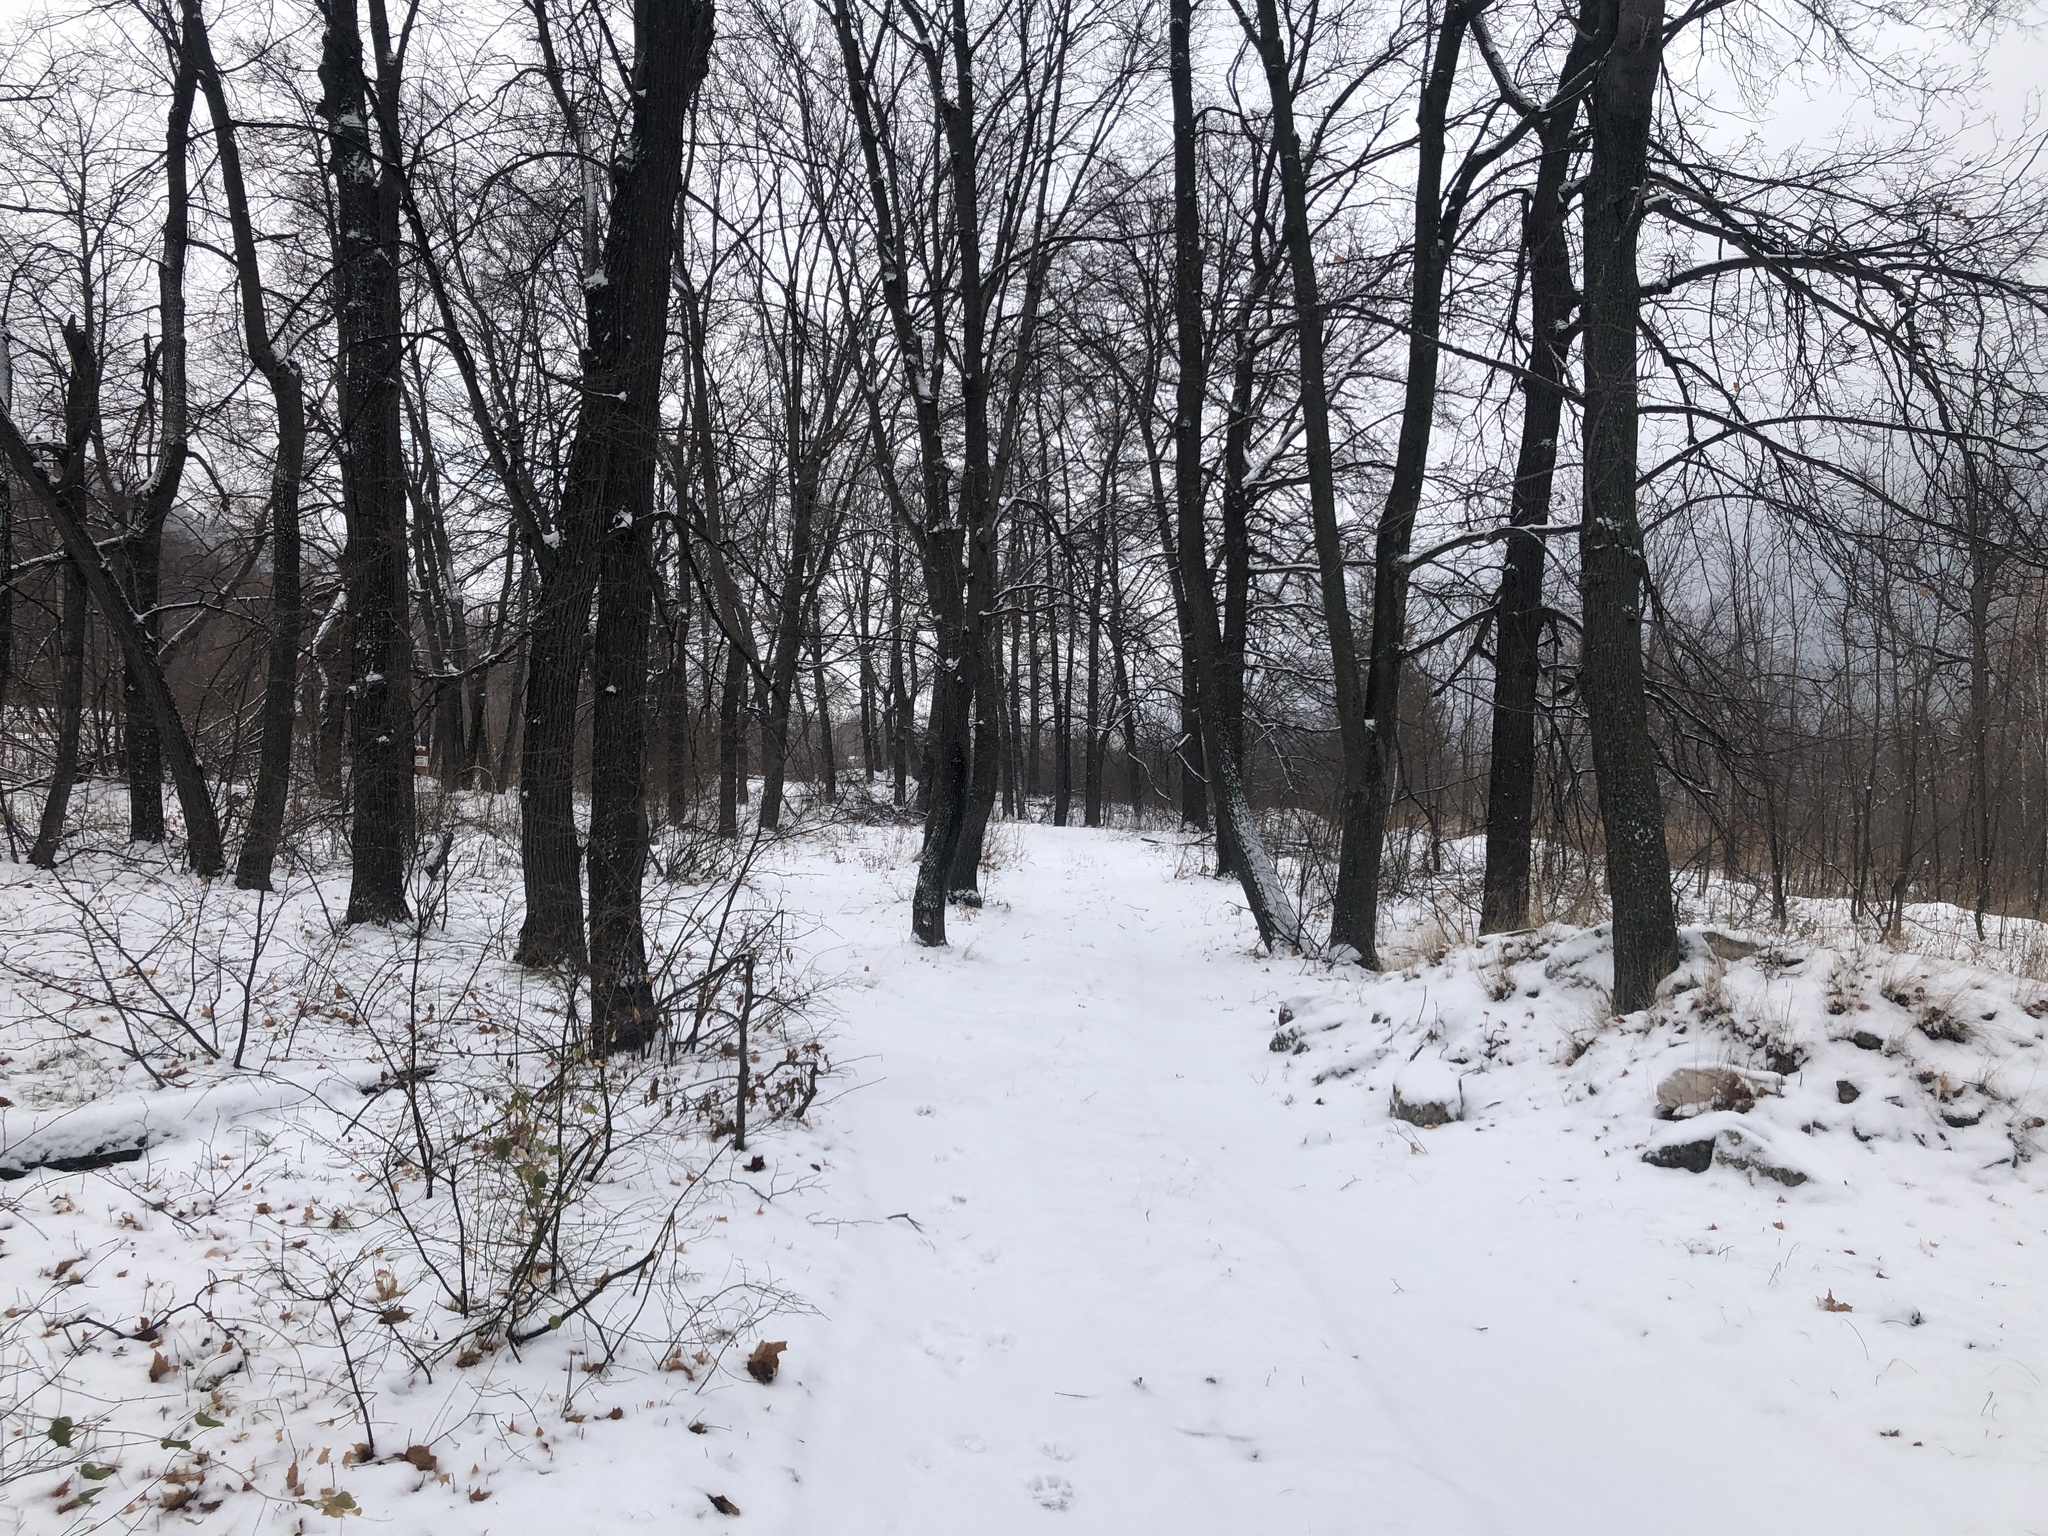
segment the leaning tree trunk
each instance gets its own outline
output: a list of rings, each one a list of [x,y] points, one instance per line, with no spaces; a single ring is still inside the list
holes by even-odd
[[[953,506],[939,406],[912,307],[907,246],[878,127],[881,106],[867,68],[849,0],[833,0],[832,14],[861,152],[880,265],[881,286],[916,423],[922,496],[921,519],[913,524],[926,581],[936,655],[925,749],[924,833],[912,903],[912,936],[926,946],[945,945],[948,888],[967,808],[971,720],[981,617],[968,583],[969,542],[988,487],[987,427],[979,260],[971,69],[965,63],[964,17],[956,9],[958,96],[946,109],[955,222],[962,241],[960,286],[963,294],[962,385],[968,441],[960,503]],[[906,716],[915,685],[901,698]]]
[[[1523,245],[1529,273],[1530,339],[1519,447],[1511,499],[1511,524],[1516,530],[1543,527],[1550,516],[1575,295],[1566,223],[1572,134],[1591,54],[1589,40],[1580,33],[1563,64],[1559,86],[1537,126],[1540,150],[1536,179],[1524,214]],[[1518,531],[1508,541],[1495,614],[1495,655],[1481,924],[1482,934],[1519,928],[1529,920],[1541,623],[1546,555],[1542,537]]]
[[[1584,189],[1585,347],[1584,508],[1580,539],[1583,640],[1579,686],[1587,711],[1600,799],[1613,926],[1616,1012],[1642,1009],[1679,960],[1674,905],[1654,749],[1649,732],[1642,649],[1643,596],[1647,575],[1637,509],[1639,296],[1635,263],[1662,46],[1663,0],[1586,0],[1580,24],[1602,59],[1588,95],[1594,147]]]
[[[85,582],[74,567],[67,565],[63,572],[63,593],[58,632],[58,676],[55,702],[56,732],[51,774],[28,862],[46,870],[55,866],[71,797],[78,777],[88,612]]]
[[[1370,808],[1376,774],[1372,722],[1367,714],[1346,588],[1342,540],[1337,521],[1334,468],[1324,356],[1323,318],[1308,210],[1308,176],[1295,123],[1292,68],[1275,0],[1257,0],[1257,24],[1252,39],[1261,57],[1273,111],[1273,134],[1279,165],[1284,214],[1283,234],[1293,285],[1306,464],[1321,602],[1331,656],[1331,672],[1342,759],[1339,866],[1333,905],[1331,949],[1369,960],[1373,951],[1373,896],[1365,845],[1377,828]]]
[[[1443,291],[1455,229],[1455,215],[1447,217],[1442,186],[1450,98],[1470,22],[1488,0],[1449,0],[1441,22],[1421,98],[1413,206],[1412,275],[1404,400],[1393,468],[1375,539],[1372,614],[1364,698],[1373,744],[1355,854],[1357,870],[1347,938],[1365,965],[1377,967],[1378,897],[1386,828],[1399,760],[1400,705],[1409,589],[1409,551],[1424,488],[1436,411]],[[1347,904],[1340,891],[1340,915]]]
[[[376,110],[372,118],[356,0],[328,0],[319,73],[335,202],[336,312],[341,365],[336,432],[345,538],[340,562],[349,634],[352,877],[346,921],[382,923],[406,918],[405,876],[413,838],[413,735],[405,487],[400,416],[402,334],[396,177],[398,63],[390,43],[382,0],[370,0],[370,20],[377,49]]]
[[[194,873],[207,878],[221,873],[223,861],[218,818],[206,790],[202,768],[154,652],[148,648],[117,576],[103,556],[72,493],[83,453],[68,453],[64,479],[53,484],[7,412],[0,409],[0,453],[56,531],[69,566],[77,573],[120,647],[125,663],[134,668],[146,703],[151,712],[187,829],[188,862]],[[78,340],[89,358],[90,351],[81,332]]]
[[[1242,778],[1242,614],[1233,614],[1237,651],[1231,652],[1219,622],[1207,551],[1203,493],[1202,422],[1207,375],[1203,328],[1202,259],[1191,60],[1191,0],[1172,0],[1169,35],[1175,178],[1175,308],[1179,373],[1174,445],[1179,590],[1187,615],[1181,631],[1193,644],[1196,701],[1208,750],[1206,765],[1215,804],[1219,845],[1242,888],[1263,944],[1300,946],[1299,920],[1250,810]],[[1245,564],[1243,508],[1225,506],[1227,580]],[[1244,444],[1239,434],[1232,439],[1241,472]],[[1240,434],[1240,421],[1233,419],[1230,432]],[[1249,363],[1243,389],[1249,394]]]
[[[65,569],[57,642],[56,734],[51,773],[29,862],[40,868],[54,868],[73,791],[78,779],[89,615],[88,595],[83,569],[74,562]],[[100,419],[100,379],[98,353],[88,316],[84,325],[67,320],[61,328],[70,363],[65,398],[65,436],[62,466],[56,492],[68,514],[82,528],[88,520],[91,502],[84,485],[88,447]],[[148,656],[136,658],[136,668],[155,665],[155,649],[147,646]],[[121,594],[123,610],[132,614],[125,582]],[[146,640],[146,631],[137,623],[138,635]]]
[[[277,351],[267,319],[262,278],[235,128],[198,0],[183,0],[184,26],[194,50],[213,128],[217,160],[229,216],[245,346],[252,363],[270,387],[277,421],[277,446],[271,474],[270,499],[272,585],[258,771],[236,867],[235,882],[240,889],[269,890],[288,797],[298,686],[298,655],[302,618],[299,505],[306,427],[302,381],[297,367]]]

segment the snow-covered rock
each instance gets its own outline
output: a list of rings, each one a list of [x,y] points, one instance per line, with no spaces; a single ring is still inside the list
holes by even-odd
[[[1700,1173],[1715,1165],[1746,1172],[1792,1187],[1806,1183],[1812,1175],[1801,1159],[1783,1151],[1776,1137],[1734,1110],[1716,1110],[1657,1134],[1646,1148],[1641,1159],[1649,1165]]]
[[[1425,1128],[1460,1120],[1465,1116],[1461,1076],[1449,1062],[1438,1059],[1410,1062],[1394,1078],[1391,1100],[1391,1112],[1395,1117]]]
[[[1758,1097],[1783,1095],[1784,1078],[1778,1073],[1722,1065],[1706,1067],[1681,1067],[1667,1074],[1659,1083],[1656,1092],[1659,1114],[1668,1118],[1711,1108],[1741,1110],[1751,1108]]]

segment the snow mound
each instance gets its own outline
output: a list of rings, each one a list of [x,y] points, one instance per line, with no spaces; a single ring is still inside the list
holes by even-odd
[[[1606,924],[1577,929],[1556,925],[1488,938],[1395,973],[1325,972],[1329,985],[1285,999],[1286,1051],[1317,1087],[1344,1082],[1357,1095],[1382,1095],[1394,1116],[1430,1126],[1465,1121],[1476,1132],[1515,1119],[1555,1120],[1558,1135],[1590,1131],[1606,1146],[1627,1144],[1654,1166],[1726,1170],[1743,1178],[1810,1192],[1859,1180],[1921,1184],[1939,1167],[1971,1180],[2024,1177],[2048,1124],[2047,1028],[2040,989],[2016,976],[1846,940],[1830,947],[1694,927],[1681,931],[1683,961],[1651,1008],[1619,1018],[1608,1010],[1612,932]]]

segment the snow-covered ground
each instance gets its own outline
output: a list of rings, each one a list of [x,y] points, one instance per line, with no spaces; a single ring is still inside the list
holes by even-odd
[[[601,1376],[576,1371],[598,1343],[574,1325],[428,1380],[391,1349],[366,1391],[379,1460],[341,1468],[363,1429],[336,1351],[245,1338],[248,1364],[206,1392],[208,1322],[177,1320],[182,1354],[106,1336],[73,1358],[81,1409],[105,1413],[107,1493],[59,1515],[87,1480],[53,1471],[0,1488],[0,1531],[197,1524],[206,1529],[548,1533],[672,1528],[679,1519],[783,1533],[1167,1533],[2048,1532],[2048,1199],[2035,1149],[2048,1096],[2039,988],[2010,976],[1850,943],[1751,947],[1694,931],[1673,998],[1647,1016],[1606,1019],[1601,933],[1553,929],[1425,954],[1379,978],[1256,954],[1233,888],[1196,876],[1173,838],[1038,827],[1004,830],[985,908],[953,914],[953,947],[923,951],[905,937],[913,842],[897,830],[840,827],[768,850],[759,880],[793,914],[790,969],[827,984],[812,1008],[835,1062],[805,1120],[759,1131],[745,1161],[681,1122],[655,1121],[608,1198],[624,1214],[671,1188],[692,1192],[675,1233],[687,1268],[650,1305],[679,1309],[720,1294],[674,1371],[622,1348]],[[353,1175],[337,1152],[319,1187],[309,1151],[233,1152],[204,1212],[174,1222],[129,1192],[191,1183],[221,1137],[94,1173],[37,1172],[7,1185],[0,1286],[24,1319],[127,1318],[143,1270],[169,1295],[231,1265],[270,1275],[287,1239],[252,1213],[270,1177],[326,1226]],[[1685,1068],[1743,1068],[1748,1088],[1693,1121],[1657,1118],[1657,1086]],[[235,1147],[310,1135],[306,1110],[233,1105]],[[1645,1164],[1645,1148],[1715,1138],[1723,1159],[1700,1173]],[[20,1059],[0,1068],[9,1143],[43,1077]],[[1397,1085],[1404,1099],[1447,1100],[1464,1118],[1424,1130],[1389,1114]],[[787,1342],[772,1383],[751,1380],[741,1359],[760,1340]],[[190,1450],[116,1432],[140,1413]],[[13,914],[36,901],[25,876],[6,891]],[[269,1084],[322,1064],[279,1058]],[[489,968],[468,989],[516,984]],[[332,1489],[359,1512],[328,1518]]]

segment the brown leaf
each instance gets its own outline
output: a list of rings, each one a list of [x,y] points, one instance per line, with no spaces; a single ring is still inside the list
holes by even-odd
[[[379,1314],[379,1321],[387,1326],[395,1326],[410,1319],[413,1315],[409,1308],[402,1306],[391,1306],[383,1309]]]
[[[758,1173],[764,1171],[766,1166],[764,1154],[756,1154],[745,1166],[745,1171]]]
[[[152,1382],[159,1382],[175,1369],[160,1351],[153,1353],[153,1358],[149,1367],[149,1376]]]
[[[745,1363],[749,1374],[763,1384],[773,1383],[779,1369],[779,1356],[787,1347],[786,1341],[763,1341],[757,1344]]]
[[[425,1444],[414,1444],[406,1449],[401,1458],[423,1473],[431,1473],[438,1470],[438,1458]]]
[[[1825,1297],[1819,1300],[1819,1305],[1826,1311],[1838,1313],[1849,1313],[1854,1311],[1853,1305],[1833,1298],[1831,1287]]]
[[[195,1498],[198,1490],[194,1487],[182,1487],[167,1493],[162,1497],[161,1506],[166,1511],[179,1510]]]
[[[691,1422],[687,1427],[690,1434],[703,1435],[709,1433],[709,1427],[700,1419]]]
[[[713,1507],[722,1514],[729,1516],[738,1516],[741,1512],[740,1508],[728,1498],[721,1494],[709,1494],[708,1498]]]

